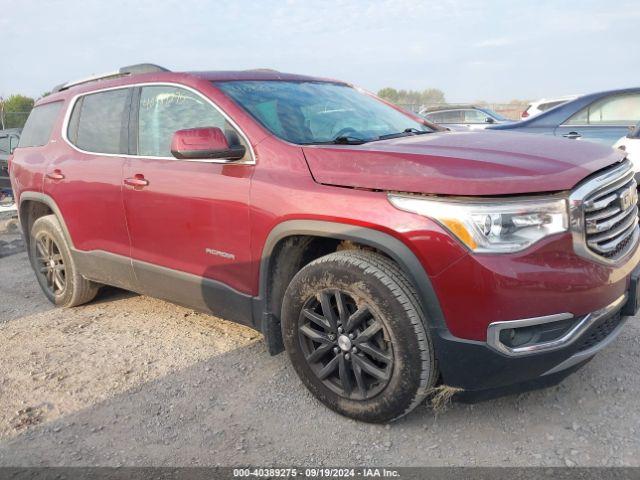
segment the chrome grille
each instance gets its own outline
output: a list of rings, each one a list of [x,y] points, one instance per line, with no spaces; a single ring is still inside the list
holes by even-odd
[[[583,237],[582,242],[588,252],[607,261],[616,261],[627,255],[637,244],[639,238],[638,215],[638,199],[637,186],[630,163],[626,161],[584,183],[576,192],[579,192],[577,203],[575,192],[571,197],[572,208],[580,207],[578,211],[572,212],[572,221],[578,221],[573,226],[578,226],[580,233]]]

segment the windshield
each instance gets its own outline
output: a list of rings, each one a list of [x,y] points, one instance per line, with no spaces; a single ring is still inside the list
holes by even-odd
[[[640,121],[636,126],[634,130],[628,135],[628,138],[640,138]]]
[[[346,143],[361,143],[380,139],[431,132],[428,127],[378,100],[354,88],[345,85],[323,82],[256,81],[217,82],[216,86],[246,110],[273,134],[289,142],[299,144]]]

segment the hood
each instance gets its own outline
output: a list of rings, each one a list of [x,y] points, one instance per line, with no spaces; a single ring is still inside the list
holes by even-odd
[[[541,135],[491,131],[451,131],[399,138],[356,145],[304,146],[303,151],[314,179],[319,183],[338,186],[444,195],[496,195],[550,192],[570,189],[587,176],[624,158],[624,152],[587,142],[549,137]]]

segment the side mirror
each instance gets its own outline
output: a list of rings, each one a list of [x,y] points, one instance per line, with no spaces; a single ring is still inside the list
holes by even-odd
[[[177,131],[173,134],[171,146],[171,151],[174,157],[178,159],[215,159],[232,161],[242,159],[245,154],[245,147],[241,146],[230,146],[224,134],[220,128],[214,127],[204,127],[200,128],[186,129]]]
[[[485,123],[492,124],[496,123],[495,119],[491,117],[486,117],[485,122]]]

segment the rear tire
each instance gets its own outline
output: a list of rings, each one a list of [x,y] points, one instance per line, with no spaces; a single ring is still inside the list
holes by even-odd
[[[65,307],[74,307],[88,302],[94,299],[99,289],[99,285],[84,278],[79,273],[59,222],[55,215],[49,215],[38,218],[31,227],[29,247],[29,258],[39,284],[47,298],[55,305]]]
[[[408,413],[425,399],[438,377],[431,339],[425,326],[426,322],[415,291],[406,277],[396,264],[384,256],[368,251],[350,250],[329,254],[312,262],[300,270],[292,280],[286,291],[282,309],[282,325],[285,347],[297,373],[307,388],[325,405],[343,415],[366,422],[385,422],[394,420]]]

